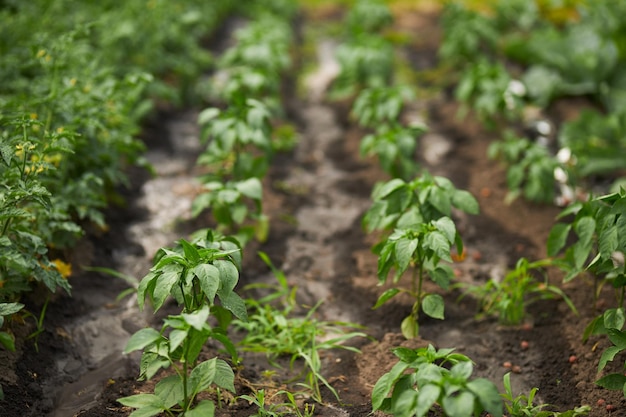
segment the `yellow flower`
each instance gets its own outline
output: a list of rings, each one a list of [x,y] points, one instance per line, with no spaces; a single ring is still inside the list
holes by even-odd
[[[70,263],[66,263],[59,259],[55,259],[51,261],[55,266],[57,270],[65,280],[66,279],[72,274],[72,267]]]
[[[40,49],[37,53],[37,58],[40,58],[44,56],[45,54],[46,56],[46,51],[42,49]]]

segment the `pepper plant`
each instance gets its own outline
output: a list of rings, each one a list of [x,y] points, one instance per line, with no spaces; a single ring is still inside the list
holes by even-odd
[[[585,272],[592,273],[596,287],[596,297],[603,285],[610,285],[615,290],[616,305],[607,309],[588,324],[583,335],[584,342],[592,335],[606,334],[614,345],[604,350],[598,366],[598,371],[602,371],[606,366],[620,352],[626,349],[626,334],[623,330],[626,320],[624,305],[626,290],[626,265],[625,261],[626,247],[626,190],[622,189],[618,192],[593,198],[584,203],[578,202],[563,210],[559,219],[574,215],[570,223],[559,222],[553,228],[549,236],[547,248],[549,255],[556,256],[563,251],[558,261],[567,274],[564,280],[568,281]],[[626,397],[626,377],[621,373],[612,373],[602,377],[595,383],[608,389],[623,390]],[[572,242],[570,238],[571,234],[575,235]]]
[[[415,338],[419,332],[418,317],[421,311],[431,317],[439,319],[444,319],[444,301],[440,294],[426,293],[423,286],[427,276],[443,289],[448,289],[455,273],[447,262],[452,263],[451,254],[452,247],[456,247],[458,253],[463,253],[463,243],[452,218],[452,206],[470,213],[478,213],[478,204],[469,192],[456,189],[448,179],[425,174],[408,183],[397,178],[376,187],[373,193],[374,202],[362,221],[367,231],[393,229],[392,233],[373,247],[373,251],[378,255],[378,277],[380,285],[387,283],[392,270],[395,270],[391,282],[395,286],[383,292],[373,308],[378,308],[400,293],[407,293],[415,300],[410,315],[403,320],[401,327],[403,335],[408,338]],[[401,277],[410,268],[412,272],[409,288],[398,287]]]
[[[172,297],[182,308],[181,314],[167,316],[160,331],[152,328],[141,329],[131,337],[125,349],[126,353],[138,350],[143,350],[140,368],[140,379],[150,379],[161,369],[172,367],[175,373],[160,380],[155,387],[154,394],[139,394],[119,399],[122,404],[139,409],[135,413],[146,416],[152,416],[165,411],[170,415],[180,412],[187,416],[213,415],[214,403],[209,400],[202,400],[196,405],[194,400],[198,394],[214,386],[234,392],[234,374],[229,364],[217,357],[198,363],[200,352],[207,340],[214,339],[223,345],[236,365],[239,361],[236,349],[226,332],[233,315],[242,321],[247,319],[245,302],[233,291],[238,281],[241,264],[240,245],[236,240],[219,235],[210,230],[203,236],[197,237],[190,242],[183,239],[179,240],[178,246],[172,249],[162,248],[156,255],[154,265],[137,287],[139,308],[144,309],[146,296],[150,299],[155,312],[161,308],[168,297]],[[212,316],[217,320],[217,326],[212,328],[207,319]]]
[[[410,88],[402,86],[372,86],[362,90],[357,97],[352,108],[352,114],[358,119],[360,126],[376,130],[363,138],[360,145],[360,154],[366,156],[377,156],[383,170],[392,176],[408,180],[418,172],[418,165],[415,161],[415,154],[417,147],[417,138],[426,131],[426,126],[415,123],[409,126],[404,126],[399,120],[403,106],[408,101],[412,99],[413,93]]]
[[[376,383],[372,392],[372,403],[373,411],[382,411],[396,416],[409,417],[424,417],[437,405],[443,410],[444,415],[451,417],[477,417],[487,412],[494,417],[501,417],[503,413],[503,404],[496,386],[488,380],[483,378],[470,379],[474,363],[466,356],[458,353],[454,353],[454,349],[443,349],[437,350],[430,344],[428,347],[413,349],[399,347],[392,350],[399,360],[388,373],[384,374]]]

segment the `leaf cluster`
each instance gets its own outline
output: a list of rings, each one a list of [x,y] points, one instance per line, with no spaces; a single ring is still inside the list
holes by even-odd
[[[462,354],[454,353],[452,349],[443,349],[437,350],[430,344],[427,348],[410,349],[406,348],[394,348],[393,353],[400,359],[391,369],[378,380],[372,392],[372,401],[373,411],[380,410],[398,416],[424,416],[436,405],[440,406],[445,415],[452,417],[477,417],[486,411],[495,417],[502,417],[502,400],[495,385],[486,379],[481,378],[471,379],[473,364],[469,358]]]

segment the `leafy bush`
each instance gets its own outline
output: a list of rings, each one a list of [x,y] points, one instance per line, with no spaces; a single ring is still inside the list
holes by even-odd
[[[486,412],[495,417],[502,417],[502,400],[495,385],[486,379],[482,378],[470,379],[473,369],[473,363],[467,356],[453,352],[454,349],[443,349],[437,350],[430,344],[427,348],[410,349],[406,348],[396,348],[392,351],[399,359],[392,369],[378,380],[372,391],[372,401],[373,411],[380,410],[396,416],[423,417],[438,404],[443,411],[444,415],[452,417],[477,417]]]

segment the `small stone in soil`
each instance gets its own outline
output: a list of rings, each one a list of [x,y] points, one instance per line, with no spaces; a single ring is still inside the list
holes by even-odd
[[[568,360],[570,364],[572,364],[576,362],[577,361],[577,357],[575,355],[571,355]]]
[[[520,346],[522,350],[527,350],[529,347],[529,342],[525,340],[523,340],[522,342],[521,340]]]

